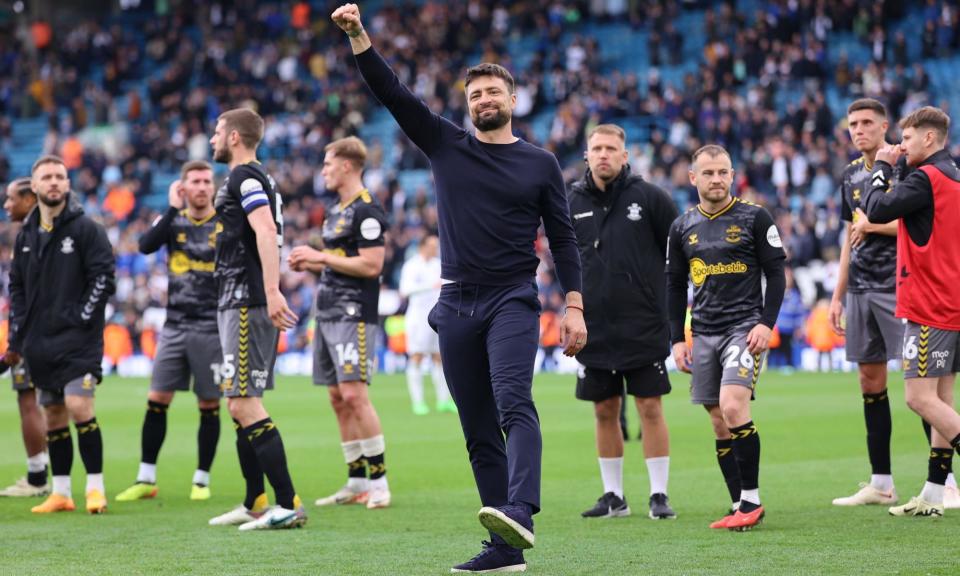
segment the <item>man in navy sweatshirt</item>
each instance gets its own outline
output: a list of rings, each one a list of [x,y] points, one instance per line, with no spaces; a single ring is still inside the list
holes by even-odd
[[[540,510],[541,441],[538,417],[532,398],[532,379],[539,334],[539,305],[534,275],[539,262],[533,246],[542,219],[561,285],[566,294],[566,312],[561,326],[565,354],[574,355],[587,343],[581,296],[581,270],[576,238],[570,219],[560,167],[555,156],[512,135],[511,114],[516,102],[513,78],[507,70],[495,64],[482,64],[467,71],[465,89],[475,135],[434,113],[406,87],[376,51],[363,28],[356,4],[345,4],[333,12],[332,19],[349,36],[357,66],[374,95],[393,114],[402,130],[431,160],[438,202],[443,284],[439,301],[428,319],[438,333],[446,378],[457,407],[481,500],[480,521],[491,533],[491,541],[471,560],[453,568],[458,572],[517,571],[526,568],[521,550],[534,546],[532,515]]]

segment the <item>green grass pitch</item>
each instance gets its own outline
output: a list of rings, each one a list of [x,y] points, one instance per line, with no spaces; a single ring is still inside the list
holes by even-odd
[[[393,507],[372,512],[358,506],[318,509],[311,502],[339,487],[346,476],[335,422],[324,391],[311,386],[306,378],[282,378],[265,403],[282,433],[296,489],[308,505],[309,522],[304,530],[245,533],[207,526],[207,520],[241,501],[242,483],[234,448],[234,430],[225,409],[218,456],[212,471],[212,500],[196,504],[187,499],[195,460],[198,413],[192,395],[182,394],[174,401],[158,468],[160,495],[153,501],[116,504],[112,498],[135,479],[147,384],[145,380],[109,378],[98,390],[97,413],[103,428],[109,513],[95,518],[80,511],[37,518],[28,511],[34,500],[0,499],[0,574],[136,575],[141,574],[441,574],[478,552],[484,533],[475,517],[479,505],[458,422],[451,414],[412,417],[402,375],[377,378],[371,392],[384,424]],[[572,376],[538,375],[534,387],[544,435],[543,512],[536,517],[537,547],[527,553],[528,572],[536,574],[858,574],[960,574],[957,540],[960,511],[948,511],[946,519],[892,518],[882,507],[839,509],[831,506],[830,499],[853,492],[868,475],[860,395],[854,374],[763,374],[753,412],[762,440],[761,493],[768,511],[765,525],[750,533],[717,532],[706,527],[727,505],[726,491],[716,465],[710,426],[703,409],[688,404],[688,378],[673,375],[674,393],[664,400],[672,438],[670,495],[679,519],[655,522],[646,518],[647,478],[639,441],[626,445],[625,486],[634,514],[629,518],[586,521],[578,515],[602,493],[594,446],[592,406],[574,399]],[[893,467],[902,500],[918,493],[926,474],[926,449],[919,421],[904,405],[901,375],[891,373],[891,401],[894,414]],[[13,392],[8,392],[0,410],[0,479],[4,484],[24,474],[24,459]],[[73,490],[78,507],[83,505],[84,474],[81,459],[74,457]],[[634,435],[639,422],[634,411],[630,419]]]

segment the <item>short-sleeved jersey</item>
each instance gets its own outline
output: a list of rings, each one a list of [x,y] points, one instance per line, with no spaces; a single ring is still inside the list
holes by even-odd
[[[168,259],[168,294],[167,321],[173,323],[188,323],[193,326],[199,324],[215,330],[217,320],[215,304],[218,298],[217,282],[214,277],[217,234],[223,229],[216,214],[202,220],[194,220],[183,210],[173,219],[167,241]]]
[[[672,225],[668,244],[667,265],[668,274],[688,275],[694,287],[694,301],[692,309],[692,329],[695,334],[721,334],[738,325],[759,322],[764,304],[762,288],[763,264],[775,259],[786,259],[781,238],[772,217],[767,210],[755,204],[735,198],[727,207],[713,215],[703,212],[698,205],[677,218]]]
[[[218,282],[219,297],[218,308],[222,310],[243,307],[264,306],[266,302],[261,263],[256,241],[256,235],[246,216],[261,206],[268,206],[277,225],[278,258],[283,241],[282,201],[274,181],[263,169],[259,163],[249,163],[234,167],[216,194],[215,206],[223,229],[217,236],[215,276]]]
[[[384,246],[384,233],[387,227],[386,216],[380,204],[364,189],[360,194],[345,206],[338,202],[328,209],[323,226],[324,251],[341,256],[352,257],[358,255],[361,248]],[[322,273],[317,292],[317,320],[323,322],[360,322],[375,323],[378,319],[379,278],[362,278],[340,273],[328,267]]]
[[[862,243],[851,250],[848,279],[848,291],[855,293],[872,292],[894,292],[896,287],[896,251],[897,241],[896,237],[879,234],[867,234]],[[850,163],[844,170],[841,179],[841,216],[844,221],[855,222],[858,217],[856,210],[861,207],[861,197],[866,194],[871,185],[872,166],[868,167],[862,157]],[[899,171],[895,169],[895,180]]]

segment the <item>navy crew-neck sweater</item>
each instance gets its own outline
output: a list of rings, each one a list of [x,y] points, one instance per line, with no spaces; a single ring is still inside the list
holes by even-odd
[[[405,133],[430,159],[437,195],[443,279],[485,285],[506,285],[532,281],[539,263],[534,247],[541,218],[549,242],[557,277],[564,292],[581,291],[581,267],[575,234],[570,218],[562,175],[558,162],[552,154],[521,139],[511,144],[489,144],[481,142],[472,134],[433,112],[402,83],[376,50],[371,48],[355,56],[359,71],[378,100],[389,110]]]

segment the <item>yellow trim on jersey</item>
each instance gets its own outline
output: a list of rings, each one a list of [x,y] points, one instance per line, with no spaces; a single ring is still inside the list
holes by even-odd
[[[373,201],[367,188],[364,188],[359,191],[357,195],[345,204],[340,203],[339,207],[341,211],[345,209],[354,203],[358,198],[362,199],[365,204],[369,204]]]
[[[735,197],[732,197],[730,202],[723,208],[719,211],[713,214],[708,213],[704,211],[700,204],[696,205],[697,210],[704,216],[710,220],[712,220],[722,215],[731,209],[735,204],[739,200]]]
[[[183,209],[180,213],[187,218],[190,222],[196,226],[200,226],[205,224],[209,221],[216,216],[216,212],[212,212],[210,215],[203,219],[197,220],[191,217],[187,209]]]

